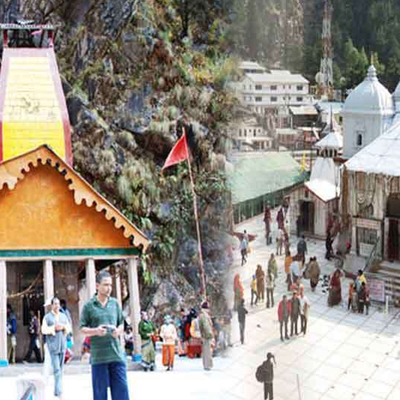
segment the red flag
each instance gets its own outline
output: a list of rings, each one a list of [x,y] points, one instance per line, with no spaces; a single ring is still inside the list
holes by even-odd
[[[186,138],[186,133],[184,132],[180,139],[177,142],[169,154],[162,169],[164,169],[176,164],[180,163],[182,161],[189,159],[189,151]]]

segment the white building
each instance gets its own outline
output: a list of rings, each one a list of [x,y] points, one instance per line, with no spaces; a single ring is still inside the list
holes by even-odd
[[[372,268],[382,276],[392,275],[391,280],[400,276],[400,114],[400,83],[392,96],[377,79],[375,68],[371,65],[366,79],[354,90],[345,102],[343,115],[344,123],[344,157],[349,159],[344,165],[342,180],[342,198],[341,207],[342,219],[351,237],[351,253],[346,262],[346,269],[351,270],[358,268]],[[388,292],[392,293],[391,288],[387,287]],[[399,290],[396,296],[400,295]]]
[[[331,125],[331,132],[314,146],[318,149],[318,156],[312,168],[310,180],[300,187],[291,192],[290,197],[290,219],[291,233],[294,234],[300,233],[321,238],[326,238],[328,229],[334,234],[339,208],[340,184],[340,175],[339,166],[334,159],[342,150],[343,142],[340,132]]]
[[[267,150],[272,147],[273,139],[268,136],[266,130],[259,124],[255,118],[249,118],[238,123],[234,125],[233,132],[233,138],[237,144],[237,148],[241,151],[254,151],[252,150],[260,151]]]
[[[241,82],[236,83],[236,90],[243,105],[260,114],[264,114],[270,109],[283,108],[287,110],[285,114],[288,114],[288,106],[312,105],[313,99],[309,92],[309,81],[299,74],[293,74],[286,70],[272,70],[268,73],[247,73]]]
[[[266,69],[266,68],[261,66],[261,65],[256,62],[248,61],[244,61],[239,64],[239,68],[244,74],[253,73],[265,73]]]
[[[385,132],[390,126],[395,112],[393,99],[389,92],[379,81],[376,74],[376,70],[374,66],[370,66],[366,79],[352,91],[346,100],[342,112],[343,120],[344,142],[343,157],[349,159],[359,151]]]

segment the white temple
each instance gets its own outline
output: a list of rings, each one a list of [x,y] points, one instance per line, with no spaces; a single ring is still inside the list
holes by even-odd
[[[349,159],[389,129],[393,123],[393,119],[395,114],[395,108],[393,99],[390,93],[378,80],[375,67],[370,65],[366,78],[351,93],[346,100],[342,110],[344,139],[343,158]]]

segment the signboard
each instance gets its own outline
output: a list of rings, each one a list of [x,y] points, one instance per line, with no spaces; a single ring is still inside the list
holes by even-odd
[[[368,219],[356,218],[354,219],[355,225],[356,227],[370,229],[376,230],[380,230],[381,228],[381,221],[374,220]]]
[[[369,244],[360,242],[362,243],[359,243],[359,255],[363,257],[368,257],[370,256],[372,251],[374,247],[374,245]]]
[[[385,282],[381,280],[375,279],[368,279],[368,284],[370,291],[370,299],[375,301],[384,302],[385,300]]]

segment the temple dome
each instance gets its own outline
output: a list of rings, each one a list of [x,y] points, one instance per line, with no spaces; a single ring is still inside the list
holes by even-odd
[[[392,96],[389,92],[378,80],[375,67],[371,65],[368,70],[367,75],[363,82],[358,85],[350,94],[345,101],[342,114],[376,114],[392,116],[394,113],[394,105]]]

